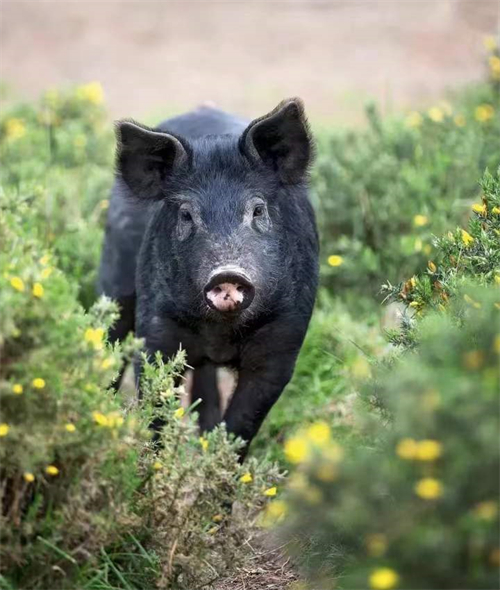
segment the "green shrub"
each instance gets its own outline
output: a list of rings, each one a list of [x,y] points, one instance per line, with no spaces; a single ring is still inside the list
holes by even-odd
[[[77,299],[77,284],[60,270],[56,253],[43,247],[39,238],[38,209],[31,194],[0,197],[0,385],[0,566],[2,586],[24,588],[61,588],[162,587],[191,589],[223,574],[240,562],[248,550],[247,540],[254,534],[256,513],[273,494],[280,477],[275,468],[254,458],[240,466],[236,455],[241,441],[229,439],[221,427],[200,440],[194,411],[181,408],[175,381],[185,364],[182,353],[166,365],[158,361],[146,366],[144,381],[145,397],[139,408],[107,391],[122,360],[138,350],[139,342],[133,340],[112,348],[106,341],[106,330],[117,316],[113,302],[102,298],[86,313]],[[151,444],[148,426],[154,416],[162,418],[168,423],[162,435],[161,450]]]
[[[500,96],[498,83],[492,82],[457,93],[449,102],[440,103],[423,113],[410,113],[406,119],[382,120],[375,106],[367,109],[368,129],[319,137],[318,161],[313,173],[314,200],[318,216],[323,255],[322,268],[323,283],[334,290],[349,289],[375,296],[384,279],[396,282],[415,273],[425,260],[433,257],[431,237],[442,233],[449,227],[464,221],[471,203],[479,199],[476,181],[487,167],[494,171],[500,163]]]
[[[458,297],[449,305],[457,307],[453,315],[463,317],[460,326],[447,315],[432,312],[422,322],[417,352],[407,354],[391,368],[382,370],[364,394],[370,399],[377,397],[384,412],[365,411],[361,416],[370,443],[343,452],[331,438],[327,425],[319,423],[289,440],[285,448],[290,461],[299,464],[285,499],[269,506],[267,518],[270,522],[287,514],[282,525],[285,538],[292,541],[314,588],[332,588],[332,577],[337,588],[468,588],[497,588],[500,580],[498,570],[500,558],[498,509],[499,487],[498,407],[500,346],[498,292],[494,290],[483,292],[469,289],[479,306],[471,306]]]

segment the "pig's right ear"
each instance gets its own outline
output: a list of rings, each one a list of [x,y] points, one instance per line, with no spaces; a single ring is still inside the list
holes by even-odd
[[[189,158],[187,148],[183,144],[180,139],[170,134],[149,129],[130,121],[120,121],[116,125],[117,148],[116,163],[117,171],[136,197],[156,200],[164,197],[165,182],[169,176],[182,169],[188,165]]]

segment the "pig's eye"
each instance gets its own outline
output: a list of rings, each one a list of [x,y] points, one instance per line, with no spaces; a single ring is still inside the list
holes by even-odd
[[[262,205],[257,205],[254,209],[253,214],[253,218],[260,217],[264,214],[264,206]]]
[[[192,216],[190,212],[184,209],[180,211],[180,216],[182,221],[187,222],[193,221],[192,220]]]

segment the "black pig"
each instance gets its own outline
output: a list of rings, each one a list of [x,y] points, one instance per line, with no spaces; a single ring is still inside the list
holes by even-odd
[[[313,210],[308,199],[308,172],[314,149],[300,99],[292,99],[282,102],[274,111],[249,123],[207,106],[166,121],[153,130],[126,120],[117,125],[117,178],[111,196],[98,290],[120,302],[121,316],[110,337],[121,340],[131,330],[144,339],[147,353],[159,351],[168,359],[182,346],[187,352],[188,364],[194,368],[193,400],[200,399],[200,429],[209,430],[223,419],[229,431],[250,443],[268,412],[289,381],[308,326],[316,294],[318,275],[318,242]],[[215,369],[223,364],[238,371],[238,384],[225,414],[221,416]],[[147,204],[139,209],[133,199]]]

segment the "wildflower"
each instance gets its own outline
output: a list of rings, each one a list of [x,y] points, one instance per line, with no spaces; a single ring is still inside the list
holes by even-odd
[[[496,80],[500,79],[500,57],[496,56],[490,56],[489,60],[490,72],[493,78]]]
[[[92,416],[95,422],[100,426],[108,426],[108,420],[107,416],[102,413],[97,411],[92,411]]]
[[[416,278],[414,275],[413,277],[411,277],[409,281],[411,288],[415,288],[417,283]]]
[[[344,261],[342,256],[338,255],[330,255],[328,258],[328,264],[333,267],[337,267],[342,265]]]
[[[480,368],[483,364],[484,359],[484,355],[482,351],[478,350],[473,350],[464,354],[462,358],[464,366],[469,370],[476,370]]]
[[[414,243],[414,248],[415,252],[420,252],[422,249],[423,243],[421,239],[417,237]]]
[[[432,249],[431,245],[429,244],[424,244],[422,248],[422,250],[425,255],[429,255],[431,253]]]
[[[23,387],[21,384],[17,383],[12,386],[12,390],[14,394],[19,395],[23,393]]]
[[[218,523],[222,521],[224,517],[223,516],[222,514],[217,514],[213,516],[212,521],[216,523]]]
[[[124,419],[122,415],[118,412],[111,412],[106,416],[107,420],[107,426],[110,428],[118,428],[122,426],[124,422]]]
[[[309,446],[307,440],[302,436],[297,435],[297,436],[292,437],[286,441],[284,448],[285,455],[288,461],[295,464],[303,462],[309,455]]]
[[[454,117],[454,122],[457,127],[464,127],[466,124],[466,120],[464,116],[465,115],[459,114]]]
[[[11,278],[10,281],[11,286],[16,290],[20,292],[23,292],[25,288],[24,282],[21,278],[16,276]]]
[[[240,477],[240,482],[245,483],[251,483],[253,480],[252,474],[249,472],[247,472]]]
[[[463,299],[464,297],[465,302],[477,309],[479,309],[481,308],[481,304],[472,299],[469,295],[465,294],[464,293]]]
[[[199,442],[204,452],[207,451],[209,444],[208,440],[206,438],[202,437],[200,437],[199,440]]]
[[[385,535],[381,534],[372,534],[367,536],[366,540],[366,544],[367,550],[369,555],[375,557],[379,557],[384,554],[387,548],[387,540]]]
[[[162,463],[159,461],[155,461],[152,466],[154,470],[158,471],[162,469],[163,467]]]
[[[212,526],[208,531],[208,534],[211,535],[215,534],[218,530],[220,528],[216,526]]]
[[[49,475],[52,476],[56,476],[59,474],[59,470],[56,466],[52,465],[50,465],[45,468],[45,472]]]
[[[481,520],[487,521],[491,521],[495,519],[498,513],[498,505],[496,501],[485,501],[476,505],[474,512],[475,516]]]
[[[45,267],[47,268],[42,269],[41,273],[41,277],[42,279],[46,279],[49,278],[53,271],[54,270],[50,267]]]
[[[476,107],[475,112],[475,116],[476,120],[482,123],[489,121],[493,118],[495,112],[493,106],[488,104],[483,104]]]
[[[307,437],[315,444],[322,446],[330,440],[331,433],[329,425],[323,421],[318,421],[313,424],[309,426],[306,432]]]
[[[442,452],[442,448],[441,444],[437,441],[428,439],[418,442],[417,446],[416,459],[424,462],[429,461],[433,461],[440,457]]]
[[[499,215],[500,215],[500,207],[495,206],[494,208],[493,206],[492,213]]]
[[[68,433],[72,433],[76,431],[76,427],[75,425],[71,423],[67,423],[66,425],[65,423],[65,429]]]
[[[101,84],[96,81],[81,86],[77,88],[76,93],[77,98],[95,105],[98,105],[102,103],[104,98],[104,93]]]
[[[266,509],[265,518],[266,522],[271,523],[280,521],[284,518],[287,512],[288,507],[284,500],[276,500],[270,503],[269,503]]]
[[[486,215],[487,211],[487,206],[484,204],[477,204],[477,203],[472,205],[472,210],[476,213],[480,215]]]
[[[8,434],[10,429],[9,425],[5,423],[1,423],[0,426],[0,437],[4,437]]]
[[[106,357],[101,363],[101,367],[104,371],[105,370],[113,366],[114,362],[114,358],[112,357]]]
[[[420,214],[414,216],[413,221],[414,225],[417,227],[422,227],[428,224],[428,217],[424,215]]]
[[[423,121],[423,119],[422,115],[418,112],[414,111],[415,112],[408,113],[410,114],[406,117],[405,124],[408,128],[416,128],[420,127]]]
[[[436,265],[432,261],[428,261],[428,268],[431,273],[435,273],[437,269]]]
[[[108,199],[104,199],[100,201],[99,206],[101,210],[107,210],[109,207],[109,201]]]
[[[399,580],[399,576],[393,569],[389,568],[379,568],[372,572],[369,578],[370,587],[376,590],[389,590],[393,588],[398,584]]]
[[[39,377],[32,380],[32,386],[36,389],[42,389],[45,387],[46,383],[44,379]]]
[[[173,414],[175,418],[179,419],[183,417],[185,414],[185,410],[183,407],[179,407],[179,408],[175,410],[174,414]]]
[[[24,480],[28,483],[32,483],[35,479],[35,477],[33,473],[29,472],[25,472],[23,475]]]
[[[466,230],[462,229],[461,232],[461,237],[463,244],[467,247],[471,245],[474,241],[474,239]]]
[[[269,497],[273,497],[277,495],[277,487],[275,486],[272,487],[267,489],[263,492],[265,496]]]
[[[46,254],[40,258],[39,261],[42,266],[47,266],[50,260],[50,256],[47,254]]]
[[[414,439],[410,438],[405,438],[400,440],[396,447],[396,454],[401,458],[407,460],[411,460],[415,458],[417,454],[418,450],[418,443]]]
[[[84,335],[84,340],[90,344],[96,350],[102,350],[103,344],[104,330],[101,328],[92,329],[94,328],[87,328]]]
[[[413,308],[416,308],[420,306],[420,302],[416,301],[413,301],[409,303],[409,306]]]
[[[497,43],[496,37],[492,35],[488,35],[484,37],[483,42],[484,46],[487,50],[492,52],[496,50],[498,46]]]
[[[40,283],[36,282],[37,283],[34,283],[32,290],[33,296],[38,298],[42,298],[44,294],[44,289],[42,285]]]
[[[428,111],[428,115],[431,120],[436,123],[440,123],[442,122],[444,118],[444,114],[443,110],[438,107],[431,107]]]
[[[11,118],[6,121],[5,126],[5,133],[8,140],[14,141],[23,137],[26,135],[26,129],[25,124],[23,120],[18,118]]]
[[[443,487],[440,481],[433,478],[429,477],[421,479],[417,482],[414,489],[416,494],[423,499],[428,500],[433,500],[438,498],[442,496],[443,492]]]

